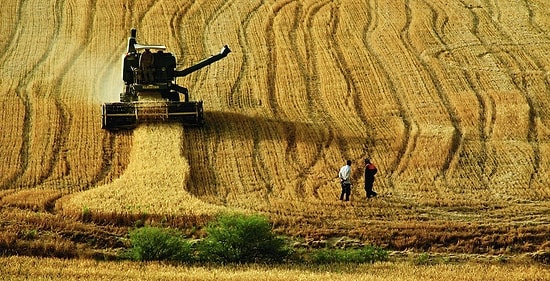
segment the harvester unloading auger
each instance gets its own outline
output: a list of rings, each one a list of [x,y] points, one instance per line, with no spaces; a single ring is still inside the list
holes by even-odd
[[[102,104],[102,129],[122,129],[135,128],[140,122],[163,121],[176,121],[188,126],[200,126],[204,124],[203,107],[202,101],[190,101],[187,89],[175,83],[175,78],[188,75],[225,57],[231,52],[227,45],[222,48],[221,52],[183,70],[176,70],[176,59],[173,54],[165,52],[166,47],[159,45],[141,45],[136,42],[137,29],[132,29],[128,42],[127,51],[123,58],[122,73],[122,78],[125,84],[124,92],[120,94],[120,102]],[[185,97],[182,102],[181,96]]]

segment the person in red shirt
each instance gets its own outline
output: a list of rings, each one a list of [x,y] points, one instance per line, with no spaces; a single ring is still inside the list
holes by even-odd
[[[377,173],[377,169],[374,164],[371,163],[370,159],[366,158],[368,159],[365,159],[365,181],[364,186],[366,193],[367,200],[368,199],[377,196],[377,194],[373,189],[373,184],[375,180],[375,174]]]

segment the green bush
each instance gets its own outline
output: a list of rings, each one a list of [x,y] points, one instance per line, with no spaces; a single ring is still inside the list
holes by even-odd
[[[226,214],[219,217],[206,228],[207,236],[199,245],[201,260],[209,262],[236,263],[265,262],[281,262],[290,255],[290,251],[285,241],[272,233],[270,224],[266,217],[255,215],[247,216],[239,214]]]
[[[432,261],[430,255],[427,253],[421,253],[421,254],[417,256],[414,260],[414,264],[417,265],[429,265]]]
[[[366,246],[361,249],[348,249],[344,250],[340,249],[323,249],[314,251],[311,255],[311,261],[316,264],[339,263],[373,263],[379,261],[386,261],[388,258],[388,252],[381,248],[374,246]]]
[[[134,260],[142,261],[163,260],[181,261],[186,262],[192,260],[192,248],[190,243],[179,234],[172,230],[154,227],[143,227],[131,231],[129,234],[131,247],[124,255],[124,257]]]
[[[327,249],[299,252],[293,252],[286,241],[273,233],[269,221],[265,217],[257,215],[227,214],[220,216],[206,227],[206,237],[195,245],[174,230],[154,227],[143,227],[132,230],[129,234],[130,242],[130,247],[121,257],[140,261],[167,260],[185,262],[194,262],[192,261],[223,263],[250,263],[254,262],[268,263],[288,261],[301,262],[311,262],[317,264],[342,263],[373,263],[379,261],[384,261],[388,259],[388,251],[375,246],[367,246],[360,249]]]

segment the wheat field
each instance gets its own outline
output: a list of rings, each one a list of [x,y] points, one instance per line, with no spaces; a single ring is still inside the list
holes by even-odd
[[[252,281],[261,280],[271,281],[282,280],[389,280],[396,281],[419,280],[467,280],[471,281],[482,280],[547,280],[550,276],[550,272],[543,267],[535,265],[529,265],[475,264],[454,264],[420,267],[405,263],[384,263],[372,265],[348,266],[342,266],[339,271],[330,271],[320,268],[316,269],[284,268],[275,269],[260,265],[247,265],[209,268],[205,267],[176,267],[160,263],[148,263],[138,264],[130,262],[119,262],[101,263],[90,260],[61,260],[49,258],[38,260],[26,257],[15,257],[0,258],[0,272],[4,276],[8,276],[7,280],[38,280],[175,280],[248,280]]]
[[[550,250],[550,241],[550,2],[539,0],[408,0],[390,1],[368,0],[249,0],[172,1],[164,0],[7,0],[0,12],[0,202],[4,216],[0,223],[19,225],[12,217],[27,220],[26,228],[37,228],[25,213],[32,211],[64,221],[80,220],[85,212],[107,224],[118,216],[143,215],[175,218],[207,217],[226,210],[266,214],[280,233],[312,241],[347,236],[397,250],[412,249],[449,252],[507,254]],[[216,53],[227,43],[233,52],[224,59],[176,82],[190,89],[191,99],[204,101],[206,124],[203,128],[184,128],[177,124],[144,124],[132,131],[109,132],[101,129],[100,103],[116,101],[122,89],[120,62],[131,27],[137,28],[139,43],[164,44],[177,58],[180,70]],[[362,160],[369,157],[379,169],[375,184],[379,198],[365,200]],[[337,172],[347,159],[352,160],[352,200],[339,202],[340,189]]]

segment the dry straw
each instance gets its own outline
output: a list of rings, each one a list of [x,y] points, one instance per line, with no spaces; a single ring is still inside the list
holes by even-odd
[[[147,124],[139,126],[134,132],[133,144],[128,167],[122,176],[109,184],[97,187],[90,190],[75,194],[63,203],[63,209],[67,211],[80,212],[85,209],[95,213],[142,214],[151,214],[174,215],[192,213],[198,215],[216,213],[219,208],[204,202],[195,197],[186,190],[190,169],[189,164],[182,155],[181,148],[183,131],[180,126],[173,124]]]
[[[89,260],[74,260],[43,258],[41,259],[13,256],[0,259],[0,275],[16,280],[23,279],[48,280],[147,280],[248,280],[252,281],[263,280],[269,281],[284,280],[382,280],[403,281],[422,280],[443,280],[448,281],[461,280],[549,280],[549,271],[536,264],[507,265],[501,264],[443,264],[427,266],[423,265],[419,266],[404,262],[361,265],[352,267],[328,268],[322,270],[281,267],[281,268],[257,265],[250,265],[231,267],[197,267],[175,266],[168,264],[156,263],[102,262],[100,267],[97,261]]]

